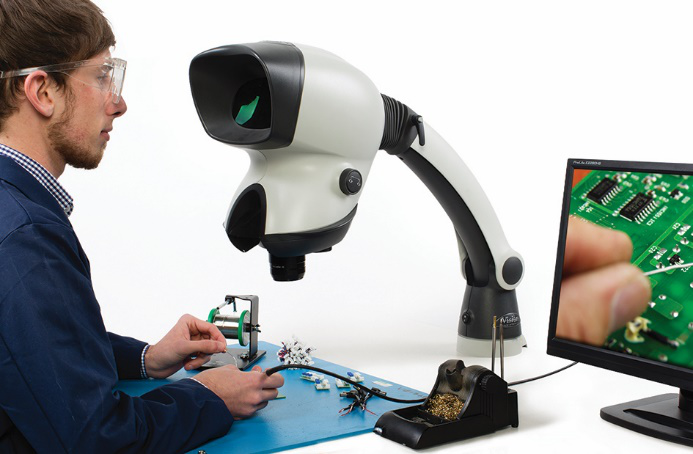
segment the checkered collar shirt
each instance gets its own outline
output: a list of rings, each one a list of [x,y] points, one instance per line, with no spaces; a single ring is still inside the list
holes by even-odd
[[[0,155],[9,157],[31,174],[40,184],[44,186],[57,201],[67,216],[69,217],[73,210],[74,206],[72,197],[67,193],[54,176],[49,173],[42,165],[20,152],[0,143]]]

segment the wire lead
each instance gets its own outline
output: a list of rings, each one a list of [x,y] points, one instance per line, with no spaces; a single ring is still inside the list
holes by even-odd
[[[644,273],[645,276],[648,276],[664,272],[675,269],[686,268],[693,266],[693,263],[689,263],[685,264],[679,264],[666,267],[650,271]]]
[[[342,380],[373,395],[383,399],[398,403],[420,403],[425,402],[426,398],[408,400],[395,398],[388,396],[387,393],[376,388],[369,388],[357,382],[353,381],[348,378],[327,370],[311,366],[299,364],[285,364],[270,368],[265,370],[265,374],[269,376],[282,370],[289,369],[305,369],[314,371],[328,375]]]

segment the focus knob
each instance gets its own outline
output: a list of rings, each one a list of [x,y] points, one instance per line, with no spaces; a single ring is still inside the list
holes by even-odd
[[[339,185],[342,192],[347,195],[354,195],[358,193],[361,189],[362,185],[362,175],[358,170],[352,169],[347,168],[341,173],[339,181]]]

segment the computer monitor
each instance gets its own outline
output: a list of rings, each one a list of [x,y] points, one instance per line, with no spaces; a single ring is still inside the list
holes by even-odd
[[[678,387],[681,392],[656,396],[603,408],[600,417],[610,422],[641,433],[679,443],[693,446],[693,269],[690,265],[693,260],[693,164],[684,164],[568,159],[557,255],[548,340],[549,354]],[[617,290],[617,279],[609,276],[615,271],[632,277],[631,290],[639,285],[647,291],[647,279],[651,287],[651,296]],[[627,307],[639,314],[627,322],[615,323]],[[630,242],[623,235],[602,229],[618,230],[628,235]]]

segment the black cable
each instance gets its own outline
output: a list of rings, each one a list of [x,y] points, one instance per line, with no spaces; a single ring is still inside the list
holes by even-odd
[[[550,376],[557,373],[567,369],[577,364],[578,364],[578,362],[574,362],[564,367],[548,373],[540,376],[535,377],[514,382],[508,383],[508,386],[513,386],[533,381]]]
[[[369,388],[340,375],[326,370],[311,366],[296,364],[284,364],[272,368],[266,369],[265,373],[269,376],[279,371],[292,368],[305,369],[311,370],[338,378],[354,386],[364,390],[374,395],[383,399],[398,403],[420,403],[425,402],[426,398],[414,400],[409,400],[399,399],[387,396],[385,392],[377,388]]]
[[[307,365],[291,364],[284,364],[272,368],[266,369],[265,373],[269,376],[282,370],[295,368],[311,370],[338,378],[354,386],[381,398],[387,400],[398,403],[423,403],[427,398],[412,400],[399,399],[387,396],[385,392],[377,388],[369,388],[340,375],[327,370]],[[548,373],[535,377],[508,383],[508,386],[514,386],[548,377],[565,370],[579,363],[574,361],[573,363]]]

